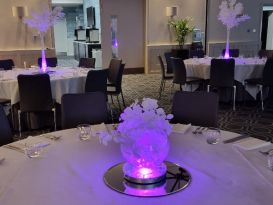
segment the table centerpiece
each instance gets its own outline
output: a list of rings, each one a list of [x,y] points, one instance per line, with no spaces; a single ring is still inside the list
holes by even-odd
[[[120,117],[121,123],[118,125],[116,130],[111,133],[112,138],[103,134],[101,138],[102,143],[107,144],[107,141],[113,139],[121,144],[121,152],[126,162],[123,167],[124,179],[130,182],[141,184],[147,184],[156,183],[165,179],[166,173],[166,166],[164,162],[167,156],[169,149],[168,135],[172,132],[172,127],[168,121],[174,117],[170,114],[166,115],[163,109],[158,107],[157,100],[145,98],[141,101],[137,100],[131,105],[124,110]]]
[[[228,59],[230,56],[229,52],[230,36],[230,32],[231,28],[238,26],[240,23],[249,19],[251,18],[248,15],[244,14],[243,13],[244,8],[242,3],[238,2],[237,4],[236,1],[238,0],[224,0],[219,7],[220,11],[218,15],[218,20],[219,20],[226,26],[227,30],[227,34],[226,47],[225,51],[224,58]]]
[[[66,15],[61,11],[63,11],[63,7],[56,7],[51,11],[48,5],[43,4],[41,7],[41,11],[33,11],[30,18],[24,18],[24,23],[28,25],[30,28],[34,28],[35,29],[39,32],[41,43],[42,56],[41,71],[44,73],[48,72],[47,71],[47,66],[45,52],[45,44],[44,39],[47,32],[49,28],[55,24],[58,20],[63,18]]]

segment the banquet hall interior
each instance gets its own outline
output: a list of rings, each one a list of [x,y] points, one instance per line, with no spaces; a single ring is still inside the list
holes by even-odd
[[[100,151],[93,156],[99,160],[98,153],[104,151],[103,135],[97,139],[97,144],[89,138],[103,126],[110,133],[109,128],[122,132],[125,126],[137,133],[154,120],[151,115],[149,120],[138,129],[137,114],[131,114],[137,104],[143,102],[137,109],[145,109],[145,99],[154,99],[165,115],[154,112],[161,116],[167,116],[165,120],[174,127],[170,135],[193,136],[194,143],[186,140],[181,142],[175,138],[170,144],[171,159],[176,159],[183,155],[176,146],[173,150],[171,145],[182,143],[187,154],[197,158],[206,149],[206,145],[215,146],[215,154],[210,150],[206,152],[214,156],[208,159],[209,163],[218,162],[215,155],[227,158],[238,166],[244,162],[234,158],[244,157],[259,174],[249,173],[249,177],[268,179],[268,185],[257,185],[257,189],[266,187],[264,199],[260,199],[253,190],[245,190],[249,197],[238,199],[234,190],[223,204],[270,204],[269,189],[272,194],[273,176],[266,164],[262,168],[258,168],[266,157],[258,162],[262,152],[273,150],[273,0],[99,0],[0,0],[0,177],[5,177],[1,173],[1,167],[9,166],[9,155],[14,162],[17,156],[8,153],[23,151],[28,156],[27,140],[34,138],[41,140],[47,138],[49,147],[43,155],[53,157],[57,152],[56,143],[64,143],[60,149],[73,151],[69,155],[74,161],[77,145],[73,149],[71,140],[66,143],[66,135],[74,139],[81,135],[87,124],[91,131],[88,137],[94,148]],[[11,187],[6,186],[9,182],[0,178],[0,204],[6,205],[19,203],[22,193],[12,199]],[[111,194],[117,204],[161,204],[160,198],[154,200],[155,193],[147,193],[150,201],[119,198],[119,195]],[[212,128],[221,132],[221,140],[214,143],[207,139],[207,143],[200,145],[200,149],[195,155],[187,145],[199,150],[198,145]],[[193,186],[196,175],[206,183],[206,177],[190,161],[184,160],[186,168],[191,172],[193,179],[187,190]],[[75,204],[78,197],[84,205],[85,192],[70,200],[61,200],[61,204]],[[241,146],[254,146],[246,148],[239,154],[230,147],[237,143]],[[84,175],[79,164],[74,164],[73,171]],[[216,204],[217,196],[210,196],[206,204]],[[111,204],[98,194],[98,204]],[[224,164],[220,169],[223,174],[228,173],[228,165]],[[25,141],[23,149],[11,145]],[[193,204],[198,200],[180,195]],[[219,154],[224,143],[231,146]],[[112,187],[106,174],[104,180],[107,186]],[[28,204],[43,204],[36,201],[27,199]],[[57,204],[58,200],[49,198],[49,204]],[[110,155],[114,155],[114,149],[108,144]],[[174,194],[170,201],[178,205]],[[38,165],[29,165],[38,170],[43,169]],[[127,195],[144,196],[140,194],[126,192]],[[133,124],[125,124],[130,116]],[[210,184],[213,191],[217,190],[216,186]],[[158,124],[158,128],[162,129],[166,125]],[[24,182],[19,182],[17,192]],[[37,198],[45,197],[35,192]],[[245,181],[236,175],[234,179]],[[83,154],[80,162],[87,158]],[[56,169],[60,166],[56,158]],[[111,156],[109,160],[119,161]],[[235,9],[230,14],[228,9]],[[175,150],[181,154],[176,156]],[[173,120],[167,115],[172,114]],[[86,140],[83,135],[81,142]],[[98,187],[104,187],[98,182]],[[49,178],[54,175],[46,174]],[[41,158],[49,164],[51,162]]]

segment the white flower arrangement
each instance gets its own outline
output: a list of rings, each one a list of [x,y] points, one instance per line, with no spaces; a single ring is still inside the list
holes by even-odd
[[[63,8],[61,7],[56,7],[51,11],[47,5],[43,5],[41,11],[35,11],[31,13],[31,18],[24,18],[24,23],[25,23],[30,27],[36,29],[41,33],[46,33],[48,29],[56,23],[56,21],[64,17]]]
[[[224,0],[219,7],[220,11],[218,17],[219,20],[229,29],[230,29],[239,25],[239,23],[247,20],[251,18],[248,15],[244,14],[243,13],[244,7],[243,9],[243,4],[239,2],[237,4],[236,1],[238,0]]]
[[[171,133],[172,129],[172,125],[170,125],[169,120],[173,118],[173,115],[171,114],[166,115],[165,111],[161,108],[159,108],[157,100],[144,97],[142,101],[137,100],[131,105],[124,110],[120,117],[121,122],[118,126],[116,130],[109,135],[105,133],[100,133],[100,142],[107,146],[108,141],[113,140],[120,143],[130,143],[137,140],[141,136],[149,131],[154,131],[161,135],[167,136]]]

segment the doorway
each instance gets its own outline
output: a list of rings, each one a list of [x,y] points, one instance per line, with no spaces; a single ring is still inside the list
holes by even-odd
[[[261,49],[266,50],[273,50],[273,5],[271,6],[263,6],[262,26],[261,37],[261,42],[262,44]]]

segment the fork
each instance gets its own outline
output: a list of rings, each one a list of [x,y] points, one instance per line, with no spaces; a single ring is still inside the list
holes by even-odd
[[[191,133],[196,134],[200,132],[198,131],[202,129],[203,128],[199,126]]]
[[[273,151],[273,148],[266,151],[263,151],[259,150],[260,153],[264,155],[269,155],[270,152]]]

